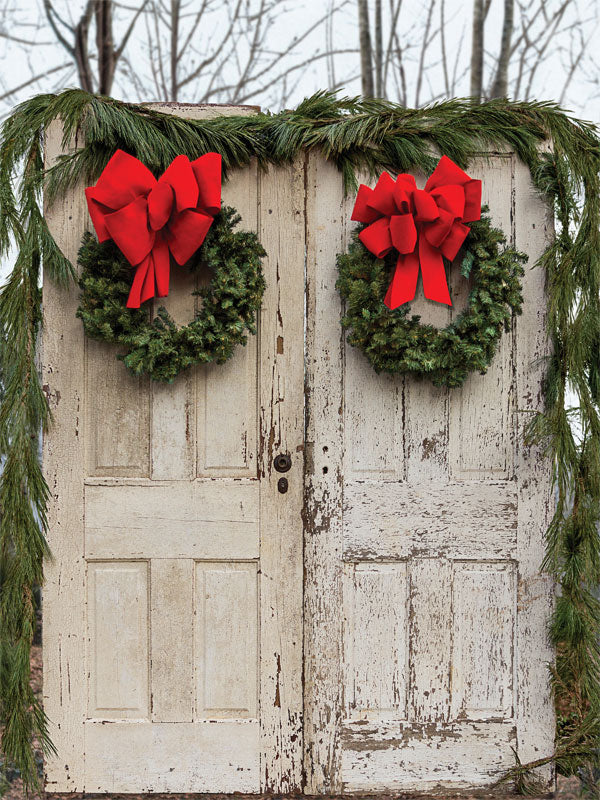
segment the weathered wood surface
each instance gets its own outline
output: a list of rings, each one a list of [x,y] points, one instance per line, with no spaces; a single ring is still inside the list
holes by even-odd
[[[495,153],[469,164],[469,174],[481,178],[493,220],[530,259],[524,282],[525,311],[503,338],[487,375],[471,375],[462,389],[435,388],[426,381],[375,375],[362,354],[345,344],[337,323],[341,306],[335,287],[335,254],[346,247],[352,223],[339,176],[317,156],[310,156],[307,181],[308,389],[305,635],[307,789],[312,792],[425,790],[437,786],[467,787],[489,784],[514,763],[513,746],[523,761],[551,753],[554,725],[549,696],[547,664],[552,658],[545,631],[553,586],[540,572],[550,501],[549,463],[522,445],[523,426],[529,414],[541,405],[543,358],[548,350],[544,319],[545,297],[543,271],[533,266],[552,230],[546,207],[534,194],[526,168],[509,153]],[[423,299],[420,283],[412,309],[434,325],[445,326],[467,303],[468,284],[455,270],[451,277],[455,304],[452,311]]]
[[[84,484],[87,463],[84,439],[85,401],[85,381],[84,336],[80,320],[75,317],[79,294],[71,289],[61,289],[50,281],[43,281],[43,303],[45,318],[42,343],[42,366],[43,384],[53,416],[53,436],[44,437],[43,452],[44,474],[50,490],[48,509],[48,539],[54,558],[45,564],[43,652],[44,683],[43,688],[44,707],[50,721],[50,735],[61,756],[47,762],[48,789],[56,788],[66,792],[76,791],[84,787],[84,749],[82,745],[83,724],[87,713],[86,646],[86,565],[83,552]],[[77,185],[58,207],[44,209],[50,231],[66,256],[75,264],[81,235],[88,223],[86,210],[82,201],[84,186]],[[49,167],[60,154],[61,127],[55,123],[46,130],[45,161]]]
[[[553,661],[554,655],[547,636],[545,624],[553,604],[555,587],[549,576],[540,573],[539,554],[543,551],[546,531],[552,515],[551,464],[539,447],[526,447],[523,442],[524,430],[532,412],[544,409],[543,382],[550,346],[546,334],[547,298],[545,290],[546,277],[542,269],[526,268],[523,283],[524,294],[528,305],[526,313],[518,319],[516,330],[516,407],[515,454],[519,496],[518,507],[518,577],[517,598],[518,608],[516,634],[517,744],[522,762],[535,760],[552,751],[554,744],[554,709],[547,687],[547,665]],[[527,167],[516,159],[514,167],[514,190],[516,201],[514,220],[515,245],[530,255],[530,267],[544,251],[548,236],[554,232],[551,211],[534,190]],[[540,771],[543,779],[551,778],[552,769],[549,765]]]
[[[44,443],[44,467],[52,494],[50,543],[56,559],[46,564],[44,698],[59,756],[47,763],[48,790],[100,792],[368,792],[482,786],[514,763],[513,746],[523,761],[551,752],[554,726],[546,667],[552,657],[545,626],[554,587],[539,571],[550,504],[550,465],[521,441],[528,414],[542,405],[543,357],[546,353],[544,275],[533,265],[552,230],[546,207],[533,193],[527,169],[508,153],[474,161],[468,172],[481,178],[493,218],[531,258],[524,280],[525,309],[503,341],[487,375],[471,375],[463,390],[438,389],[425,381],[376,375],[361,354],[344,344],[334,256],[348,246],[352,198],[345,198],[338,170],[315,154],[290,166],[259,173],[255,165],[233,176],[223,198],[241,212],[244,226],[257,229],[269,255],[265,262],[267,285],[258,334],[226,366],[197,368],[167,388],[129,377],[110,347],[85,340],[76,314],[77,294],[45,283],[44,380],[57,425]],[[73,260],[87,219],[81,186],[47,214],[51,230]],[[466,303],[467,282],[453,273],[454,310],[417,298],[413,309],[432,324],[445,325]],[[187,277],[174,270],[169,310],[181,322],[194,312]],[[280,452],[290,453],[289,491],[280,495],[272,458]],[[58,155],[58,130],[48,131],[47,163]],[[201,114],[196,107],[175,107],[178,113]]]
[[[341,737],[343,680],[343,628],[342,497],[343,475],[342,362],[342,337],[339,323],[341,306],[335,286],[335,256],[347,246],[346,230],[351,208],[350,199],[344,199],[343,187],[335,167],[321,159],[310,156],[307,161],[306,204],[307,217],[315,229],[308,230],[306,275],[307,283],[306,381],[307,393],[305,536],[305,612],[304,643],[305,711],[304,728],[305,758],[305,789],[308,794],[337,793],[341,788]]]
[[[302,785],[302,576],[304,271],[303,163],[259,175],[256,164],[234,174],[223,189],[224,203],[237,207],[244,227],[257,231],[269,254],[263,265],[268,286],[258,332],[226,365],[192,369],[167,387],[129,376],[109,345],[85,340],[76,314],[78,291],[61,292],[47,280],[44,285],[44,379],[56,421],[44,444],[44,468],[52,493],[49,540],[55,559],[46,563],[44,697],[58,756],[47,761],[47,788],[52,791],[122,792],[295,791]],[[81,185],[46,211],[51,231],[74,263],[88,217]],[[170,296],[162,302],[179,323],[188,321],[194,313],[193,281],[184,271],[172,269]],[[288,494],[280,495],[271,460],[280,451],[292,453]],[[167,106],[166,111],[188,115],[241,112],[237,109]],[[47,131],[47,164],[59,154],[60,131],[55,127]]]
[[[298,161],[289,168],[271,169],[268,176],[262,176],[260,198],[261,240],[268,254],[267,284],[261,316],[259,371],[260,389],[259,440],[261,492],[260,497],[261,670],[260,675],[261,719],[261,789],[270,792],[293,792],[302,786],[302,718],[303,701],[302,678],[302,613],[303,558],[302,527],[304,445],[304,263],[305,259],[304,178],[303,161]],[[277,485],[280,474],[273,469],[273,460],[278,453],[288,453],[293,463],[286,475],[289,485],[287,493],[279,494]]]

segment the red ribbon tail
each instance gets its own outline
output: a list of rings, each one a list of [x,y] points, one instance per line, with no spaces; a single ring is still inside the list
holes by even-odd
[[[150,263],[143,282],[140,301],[142,303],[150,299],[155,296],[155,264],[152,252],[149,256]]]
[[[159,239],[150,253],[137,267],[127,303],[127,308],[139,308],[142,303],[154,297],[163,297],[168,296],[170,271],[170,261],[168,245],[163,240]]]
[[[168,296],[169,289],[170,263],[169,248],[166,242],[162,238],[157,238],[157,240],[151,254],[154,260],[154,273],[156,285],[156,297],[164,297]]]
[[[400,254],[398,259],[393,277],[386,294],[384,301],[385,305],[392,310],[414,299],[417,284],[419,269],[419,257],[415,251],[406,255]]]
[[[449,292],[443,258],[440,252],[428,242],[425,236],[419,236],[419,253],[423,284],[423,288],[425,297],[433,301],[452,306]]]
[[[127,308],[139,308],[142,301],[142,292],[148,280],[149,273],[152,273],[152,286],[153,284],[153,272],[152,255],[150,252],[137,267],[127,302]]]

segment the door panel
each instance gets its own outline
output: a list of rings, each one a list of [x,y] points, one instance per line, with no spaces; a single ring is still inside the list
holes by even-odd
[[[194,659],[196,670],[196,706],[198,718],[257,718],[258,651],[258,576],[255,562],[196,562],[196,577]]]
[[[408,587],[406,563],[388,563],[358,562],[345,565],[345,608],[346,612],[345,661],[347,666],[346,685],[347,716],[351,719],[374,719],[394,716],[403,717],[406,713],[406,690],[408,658]]]
[[[85,392],[83,404],[85,411],[85,429],[86,476],[148,477],[150,473],[149,423],[150,409],[149,381],[143,377],[136,378],[124,374],[124,367],[115,357],[116,350],[93,340],[85,340]]]
[[[308,415],[307,446],[313,468],[307,479],[305,671],[307,684],[305,738],[307,785],[310,792],[421,790],[438,785],[471,787],[491,783],[514,763],[513,748],[536,758],[552,751],[554,727],[545,665],[552,659],[544,626],[551,606],[551,582],[539,573],[550,506],[550,464],[537,453],[522,446],[522,429],[531,411],[542,406],[543,357],[548,351],[544,322],[544,276],[535,263],[552,228],[545,206],[534,194],[526,169],[509,152],[480,158],[469,165],[469,174],[483,179],[483,192],[493,220],[530,259],[524,280],[525,312],[504,335],[487,375],[472,374],[461,389],[435,388],[427,380],[376,375],[361,352],[347,345],[339,328],[340,301],[335,288],[335,255],[348,247],[353,197],[345,197],[340,177],[316,155],[308,164]],[[451,311],[424,299],[420,283],[411,310],[433,325],[444,326],[466,305],[468,286],[455,267],[451,275],[454,305]]]
[[[46,564],[45,611],[45,703],[58,756],[47,761],[47,789],[62,792],[228,792],[291,791],[301,786],[302,722],[302,548],[304,257],[303,162],[260,175],[255,164],[231,176],[223,191],[224,203],[237,207],[244,227],[256,230],[269,255],[264,264],[267,286],[257,334],[225,365],[191,369],[167,386],[130,376],[110,346],[85,340],[76,312],[78,293],[45,283],[44,372],[56,422],[44,444],[44,470],[53,494],[50,515],[50,545],[56,559]],[[88,219],[81,185],[46,213],[52,232],[73,262]],[[194,280],[182,270],[173,269],[169,297],[162,301],[177,322],[186,324],[195,313]],[[290,452],[289,492],[280,495],[271,463],[278,452]],[[60,130],[48,131],[47,163],[60,153]],[[199,116],[201,109],[178,107],[177,113]]]
[[[88,714],[89,718],[147,718],[149,713],[148,682],[149,648],[148,613],[148,595],[149,583],[147,562],[124,562],[92,562],[88,569],[88,631],[90,676]],[[114,643],[116,630],[119,637],[118,644]]]

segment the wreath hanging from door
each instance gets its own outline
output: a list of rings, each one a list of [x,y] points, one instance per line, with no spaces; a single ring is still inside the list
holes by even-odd
[[[255,232],[235,230],[241,218],[233,208],[221,206],[221,156],[211,152],[192,162],[182,155],[177,157],[158,180],[139,160],[119,150],[112,157],[95,186],[86,190],[89,210],[98,238],[86,232],[79,252],[81,300],[77,313],[88,337],[121,345],[125,351],[117,356],[136,375],[147,374],[155,381],[172,382],[180,372],[198,363],[223,363],[231,357],[237,344],[245,344],[247,333],[256,333],[255,321],[265,288],[261,260],[266,254]],[[178,327],[164,306],[159,308],[152,320],[147,307],[139,307],[149,299],[168,295],[171,258],[193,274],[205,267],[211,276],[208,285],[193,291],[202,300],[193,320],[187,325]],[[132,266],[136,272],[131,284]]]
[[[337,258],[339,277],[336,285],[347,306],[341,324],[349,330],[347,341],[362,351],[377,372],[408,373],[429,377],[435,385],[460,386],[471,371],[485,372],[493,357],[503,329],[508,330],[512,315],[521,312],[522,301],[521,284],[525,255],[505,245],[505,234],[492,226],[485,206],[481,209],[481,182],[472,179],[444,155],[421,191],[410,174],[400,174],[395,182],[388,173],[383,173],[374,190],[361,184],[351,219],[364,223],[353,235],[349,250]],[[443,330],[421,322],[419,316],[410,314],[409,303],[414,297],[420,269],[422,274],[424,293],[429,300],[452,305],[445,270],[458,257],[461,261],[461,275],[471,283],[467,308]]]

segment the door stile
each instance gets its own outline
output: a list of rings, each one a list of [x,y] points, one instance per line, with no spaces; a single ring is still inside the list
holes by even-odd
[[[43,643],[43,705],[49,720],[49,734],[60,755],[47,761],[47,790],[60,781],[61,790],[75,792],[84,790],[84,751],[81,738],[72,734],[72,730],[81,730],[84,722],[87,697],[85,673],[86,645],[85,590],[86,565],[81,544],[84,514],[84,491],[85,457],[83,396],[85,379],[84,336],[81,322],[75,315],[80,297],[73,287],[64,288],[49,280],[43,282],[42,381],[55,427],[64,431],[61,436],[43,436],[43,472],[50,491],[47,540],[53,556],[44,565],[43,607],[52,606],[53,614],[44,616]],[[45,218],[57,244],[72,264],[76,264],[79,239],[71,234],[74,229],[83,232],[89,223],[83,199],[84,184],[80,181],[64,198],[63,203],[45,204]],[[61,145],[62,125],[55,120],[45,132],[45,166],[49,169],[63,152]],[[76,137],[70,146],[74,150],[78,146]]]
[[[261,764],[261,792],[300,792],[302,783],[303,700],[302,681],[302,599],[303,558],[302,525],[304,442],[304,297],[305,226],[304,221],[304,162],[299,159],[290,166],[273,168],[260,176],[259,205],[259,236],[268,256],[264,262],[266,289],[261,312],[260,359],[259,475],[261,479],[260,503],[261,601]],[[273,468],[273,459],[280,453],[290,454],[292,467],[284,476]],[[278,480],[283,477],[288,480],[288,491],[282,494],[278,489]]]
[[[555,594],[555,584],[550,575],[541,572],[540,556],[544,551],[545,534],[553,514],[552,465],[540,446],[529,446],[524,443],[525,428],[534,411],[543,411],[545,403],[543,389],[551,347],[547,329],[547,303],[546,276],[543,266],[535,266],[554,234],[553,211],[535,189],[527,166],[515,158],[514,235],[516,248],[530,255],[523,280],[523,293],[526,305],[525,313],[516,319],[516,472],[518,487],[517,551],[518,557],[516,633],[517,743],[520,761],[526,763],[551,753],[554,747],[555,715],[551,694],[548,690],[549,672],[548,665],[553,663],[555,655],[548,636],[547,625]],[[553,776],[553,765],[548,765],[540,771],[540,776],[549,783]]]
[[[342,555],[343,425],[343,333],[340,325],[341,301],[336,288],[336,255],[346,249],[352,200],[344,197],[343,183],[336,167],[312,152],[307,158],[306,204],[307,224],[307,319],[306,432],[305,567],[305,631],[304,635],[305,677],[305,789],[308,794],[341,792],[341,728],[343,716],[343,573]]]

